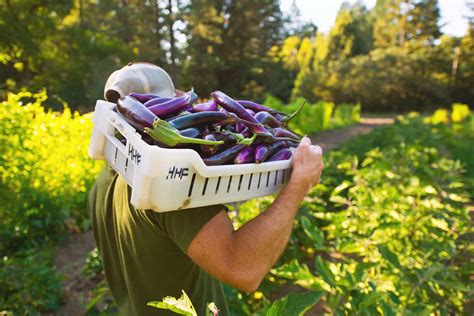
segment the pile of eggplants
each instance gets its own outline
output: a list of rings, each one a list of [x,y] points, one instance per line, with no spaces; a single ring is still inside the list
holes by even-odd
[[[198,98],[195,92],[191,90],[178,97],[166,98],[151,94],[132,93],[119,99],[114,110],[118,113],[142,135],[142,139],[149,144],[167,148],[190,148],[196,150],[207,165],[258,163],[290,159],[292,155],[291,148],[297,146],[302,136],[288,129],[287,124],[300,110],[304,103],[291,115],[276,110],[251,101],[243,100],[235,100],[220,91],[212,91],[210,101],[195,104]]]

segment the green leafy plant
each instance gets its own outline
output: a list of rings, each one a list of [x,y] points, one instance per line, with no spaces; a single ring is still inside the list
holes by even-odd
[[[468,283],[470,272],[468,254],[472,252],[466,235],[473,232],[466,207],[472,196],[469,192],[470,176],[466,173],[472,164],[467,148],[474,148],[470,119],[466,118],[461,125],[431,124],[415,113],[399,119],[394,126],[378,129],[368,135],[358,137],[329,155],[324,173],[323,183],[314,189],[301,206],[298,217],[288,248],[276,266],[259,289],[265,299],[275,295],[285,283],[312,291],[324,291],[323,303],[326,310],[342,315],[362,314],[379,315],[448,313],[462,313],[465,302],[472,298],[472,285]],[[272,201],[269,197],[256,201],[252,201],[238,207],[235,218],[240,225],[246,221],[249,214],[256,214]],[[446,155],[447,147],[452,151]]]
[[[87,154],[92,124],[90,114],[72,113],[64,103],[63,113],[44,110],[43,104],[48,98],[45,90],[38,93],[23,92],[16,94],[9,93],[7,99],[0,103],[0,198],[0,251],[4,257],[0,262],[2,292],[0,306],[17,314],[32,314],[57,309],[60,305],[60,279],[52,265],[52,255],[39,255],[46,249],[52,249],[57,241],[68,231],[76,231],[89,227],[88,213],[86,209],[87,190],[100,170],[102,164],[92,161]]]
[[[149,306],[156,307],[156,308],[169,310],[175,312],[173,313],[189,316],[197,316],[197,313],[191,301],[188,296],[184,290],[182,290],[182,294],[180,298],[176,299],[175,297],[169,296],[162,299],[162,301],[153,301],[146,304]],[[218,316],[218,311],[217,306],[213,303],[208,303],[208,309],[211,316]]]
[[[300,134],[305,134],[309,135],[320,131],[335,128],[345,127],[357,123],[360,119],[360,104],[353,105],[347,104],[336,105],[331,102],[317,102],[319,103],[309,104],[303,107],[298,115],[297,115],[289,122],[289,127]],[[289,104],[285,105],[279,100],[271,96],[267,96],[264,104],[289,114],[294,112],[303,102],[306,102],[302,97]]]
[[[276,316],[287,315],[302,316],[317,303],[324,293],[322,292],[310,292],[302,294],[292,293],[288,294],[287,296],[281,299],[275,301],[267,311],[265,316]]]

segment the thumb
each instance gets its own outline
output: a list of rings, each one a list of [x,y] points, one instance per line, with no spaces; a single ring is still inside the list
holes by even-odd
[[[300,144],[309,145],[311,144],[311,141],[309,137],[305,136],[304,136],[302,140],[301,139]]]

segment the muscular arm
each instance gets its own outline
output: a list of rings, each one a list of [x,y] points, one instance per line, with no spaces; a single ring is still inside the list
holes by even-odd
[[[291,233],[294,218],[302,200],[312,186],[319,181],[319,177],[322,169],[321,153],[320,148],[311,149],[308,141],[304,141],[298,148],[293,161],[293,172],[289,183],[281,192],[267,210],[247,223],[238,230],[234,231],[232,224],[224,210],[218,214],[203,227],[191,243],[188,249],[188,254],[194,262],[218,279],[232,286],[245,291],[251,291],[255,290],[281,254],[286,246]],[[308,164],[312,170],[307,170]]]

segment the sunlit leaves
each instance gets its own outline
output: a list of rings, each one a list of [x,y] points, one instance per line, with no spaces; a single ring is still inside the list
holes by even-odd
[[[290,293],[289,295],[282,299],[275,301],[272,305],[268,310],[265,316],[276,316],[287,315],[302,316],[312,307],[316,304],[323,295],[323,292],[309,292],[304,294]]]
[[[191,301],[186,293],[183,290],[181,297],[177,299],[174,297],[168,296],[162,299],[162,301],[156,301],[148,302],[147,305],[157,308],[162,309],[173,311],[174,313],[183,315],[188,316],[197,316],[197,313]],[[213,309],[216,305],[211,305]]]

